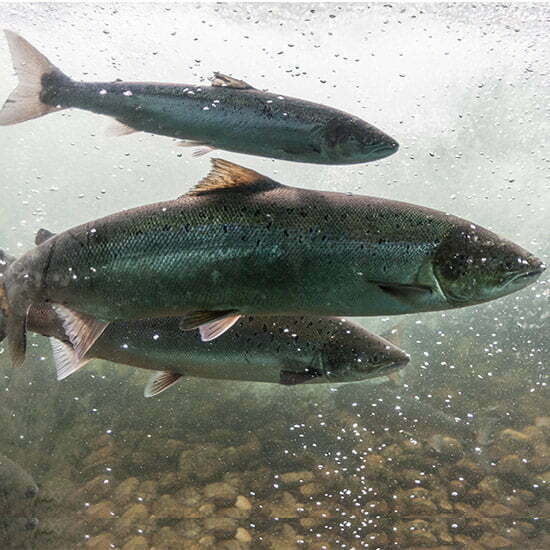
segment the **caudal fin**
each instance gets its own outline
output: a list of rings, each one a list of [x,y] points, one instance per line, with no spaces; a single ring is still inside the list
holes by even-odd
[[[42,54],[21,36],[9,30],[4,30],[11,54],[13,66],[19,81],[17,86],[5,102],[0,112],[0,125],[11,125],[42,116],[50,112],[60,110],[55,106],[49,105],[41,101],[41,94],[43,86],[43,76],[53,73],[59,76],[63,74]]]
[[[7,296],[3,281],[5,272],[11,263],[15,261],[15,257],[11,256],[0,249],[0,343],[6,338],[7,331],[8,309]]]
[[[25,358],[26,346],[26,323],[27,313],[31,305],[24,296],[24,293],[18,291],[17,282],[14,288],[14,281],[9,282],[10,272],[15,259],[0,250],[0,340],[7,336],[10,357],[13,366],[18,367],[22,366]],[[9,289],[8,284],[12,286]]]
[[[16,315],[11,312],[7,319],[7,335],[8,345],[11,362],[13,367],[22,367],[25,360],[26,350],[26,315]]]

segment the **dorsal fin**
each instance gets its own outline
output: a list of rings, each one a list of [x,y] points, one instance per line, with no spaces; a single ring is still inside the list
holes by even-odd
[[[253,86],[246,82],[224,74],[219,72],[214,72],[213,76],[210,80],[212,86],[217,87],[228,87],[238,89],[255,89]]]
[[[209,174],[187,193],[187,195],[199,195],[214,191],[230,189],[241,189],[252,190],[250,189],[265,190],[269,189],[282,185],[267,177],[252,170],[222,159],[216,158],[211,160],[213,166]]]
[[[56,234],[44,228],[40,228],[37,232],[35,238],[35,243],[37,246],[41,244]]]

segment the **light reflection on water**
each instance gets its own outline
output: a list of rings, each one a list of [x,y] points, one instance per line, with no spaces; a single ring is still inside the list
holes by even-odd
[[[36,498],[0,493],[0,536],[5,548],[118,548],[129,549],[210,548],[547,548],[550,423],[545,368],[548,361],[548,292],[544,281],[518,294],[476,308],[406,317],[400,321],[401,347],[411,354],[411,363],[398,383],[295,387],[187,380],[153,400],[142,397],[146,373],[99,362],[58,383],[46,340],[32,336],[26,369],[12,372],[1,347],[2,385],[0,450],[32,475],[41,490]],[[6,7],[4,24],[39,44],[72,76],[93,79],[121,78],[196,82],[218,69],[268,89],[329,104],[363,116],[393,134],[403,146],[394,157],[365,166],[313,167],[229,154],[223,156],[276,176],[281,181],[312,188],[354,191],[425,204],[476,220],[547,258],[548,208],[545,96],[549,61],[545,37],[547,6],[340,5],[61,6],[27,5]],[[95,115],[72,111],[0,130],[0,146],[4,153],[0,215],[1,246],[16,255],[30,247],[35,231],[43,226],[56,231],[124,208],[179,196],[205,174],[209,159],[194,159],[169,139],[146,135],[109,139],[102,135],[106,123]],[[392,327],[396,319],[364,319],[365,327],[380,333]],[[12,74],[4,42],[0,48],[1,74]],[[0,95],[6,98],[14,82],[1,80]],[[51,32],[53,18],[67,29],[63,35]]]

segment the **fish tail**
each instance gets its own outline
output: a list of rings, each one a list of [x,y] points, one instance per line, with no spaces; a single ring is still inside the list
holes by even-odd
[[[14,32],[6,29],[4,31],[11,53],[13,66],[18,79],[18,84],[5,102],[0,112],[0,125],[11,125],[42,116],[50,112],[60,110],[58,106],[43,102],[44,94],[62,82],[70,82],[70,78],[65,75],[42,54],[21,36]]]
[[[24,363],[26,352],[26,314],[12,314],[7,317],[7,335],[8,345],[11,362],[13,367],[21,367]]]
[[[26,327],[27,313],[30,308],[32,301],[27,287],[27,283],[13,268],[16,258],[8,255],[0,249],[0,337],[7,337],[8,348],[12,366],[19,367],[23,365],[26,351]]]
[[[0,342],[2,342],[6,337],[8,313],[7,295],[4,284],[4,276],[9,266],[16,259],[0,249]]]

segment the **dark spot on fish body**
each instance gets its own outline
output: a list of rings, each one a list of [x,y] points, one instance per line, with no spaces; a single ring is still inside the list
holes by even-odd
[[[274,116],[271,106],[268,104],[264,104],[261,109],[261,114],[265,116],[268,119],[272,119]]]

